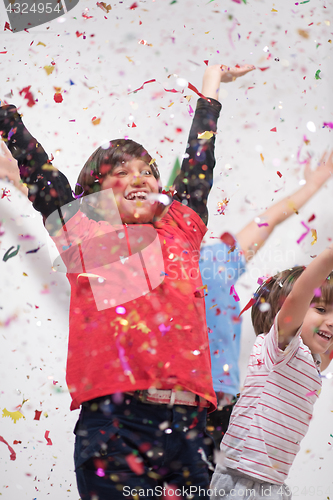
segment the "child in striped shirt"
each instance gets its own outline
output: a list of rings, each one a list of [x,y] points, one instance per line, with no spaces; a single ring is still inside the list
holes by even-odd
[[[212,497],[225,500],[246,498],[283,500],[291,498],[291,493],[285,482],[290,468],[300,448],[300,443],[307,431],[313,412],[313,408],[321,389],[320,369],[321,357],[333,349],[333,243],[305,268],[301,266],[286,270],[266,280],[257,290],[252,311],[252,321],[257,338],[251,353],[245,383],[240,397],[232,413],[229,427],[221,443],[221,450],[225,454],[223,466],[217,465],[211,483]],[[333,169],[333,151],[326,159]]]

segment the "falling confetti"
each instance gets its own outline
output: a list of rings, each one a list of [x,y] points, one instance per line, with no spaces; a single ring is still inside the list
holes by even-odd
[[[234,285],[232,285],[230,289],[229,295],[232,295],[236,302],[240,301],[240,299],[234,287]]]
[[[45,431],[45,436],[44,436],[47,442],[47,445],[51,445],[53,444],[51,439],[49,437],[50,431]]]
[[[97,2],[96,5],[102,9],[105,13],[109,13],[109,12],[112,8],[109,3],[109,6],[108,4],[107,6],[105,2]]]
[[[31,107],[35,105],[36,103],[32,93],[30,91],[31,86],[30,86],[23,88],[19,93],[21,96],[23,93],[25,100],[26,98],[28,102],[27,103],[28,107]]]
[[[297,244],[299,244],[307,235],[310,231],[310,229],[302,220],[301,223],[306,229],[306,232],[302,234],[298,240],[297,239]]]
[[[311,245],[314,245],[317,241],[317,231],[315,229],[311,229],[311,232],[313,240],[311,243]]]
[[[212,136],[213,138],[214,132],[210,131],[206,131],[202,133],[198,133],[198,139],[202,139],[209,140]]]
[[[8,448],[11,454],[10,455],[10,460],[16,460],[16,454],[14,450],[2,436],[0,434],[0,442],[4,443]]]
[[[18,254],[20,247],[20,245],[18,245],[16,251],[15,249],[12,253],[11,251],[16,247],[13,246],[9,248],[6,252],[3,257],[3,261],[5,261],[5,262],[9,259],[16,256]]]
[[[317,70],[315,74],[315,79],[318,80],[322,78],[320,76],[321,70]]]
[[[25,420],[25,418],[21,412],[17,411],[11,412],[4,408],[2,413],[2,417],[10,417],[16,425],[17,420],[18,420],[23,417]]]
[[[231,199],[225,198],[222,202],[218,202],[217,205],[218,205],[217,212],[220,214],[225,215],[225,210],[230,200]]]

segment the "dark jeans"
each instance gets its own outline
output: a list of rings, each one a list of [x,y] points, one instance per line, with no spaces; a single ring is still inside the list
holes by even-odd
[[[213,439],[215,443],[217,450],[219,450],[221,441],[224,435],[228,428],[230,417],[235,403],[228,405],[224,406],[221,410],[216,410],[207,416],[207,432]]]
[[[185,498],[190,494],[195,498],[209,497],[205,494],[209,484],[208,462],[207,458],[212,456],[214,445],[212,439],[205,431],[206,421],[206,408],[181,405],[170,407],[166,405],[141,402],[133,396],[119,394],[93,400],[83,404],[79,419],[75,428],[76,439],[74,456],[78,489],[82,500],[111,500],[131,498],[163,498],[164,482],[182,492],[174,498]]]

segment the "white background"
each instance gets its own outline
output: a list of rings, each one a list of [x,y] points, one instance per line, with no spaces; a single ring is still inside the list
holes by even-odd
[[[144,144],[157,161],[165,184],[176,159],[183,154],[197,96],[191,90],[175,93],[164,90],[181,90],[178,78],[183,78],[200,89],[205,63],[241,64],[250,63],[262,68],[221,89],[222,110],[216,144],[217,168],[209,204],[210,219],[206,242],[227,230],[235,233],[273,202],[296,190],[302,177],[302,164],[308,150],[314,156],[313,165],[332,142],[331,130],[322,124],[332,121],[332,2],[320,0],[297,4],[294,0],[251,0],[246,4],[228,0],[176,0],[138,0],[136,9],[131,10],[132,0],[112,3],[108,15],[91,0],[80,0],[78,6],[60,19],[25,32],[14,34],[7,30],[0,33],[0,97],[18,106],[30,131],[40,140],[49,155],[54,154],[54,164],[67,175],[73,186],[81,167],[90,154],[106,140],[127,136]],[[1,474],[0,494],[5,500],[28,499],[78,499],[73,468],[73,428],[79,412],[69,412],[70,398],[65,385],[65,370],[68,328],[69,288],[65,276],[52,272],[47,246],[48,238],[40,217],[21,194],[2,180],[0,187],[11,188],[11,197],[0,199],[0,305],[0,411],[12,411],[26,399],[21,411],[25,416],[15,423],[10,417],[0,419],[0,434],[15,450],[17,457],[13,462],[6,444],[0,443]],[[249,266],[249,271],[236,287],[243,308],[257,286],[257,278],[295,264],[307,264],[327,243],[332,235],[331,222],[332,180],[299,213],[277,228],[267,244]],[[291,470],[288,482],[296,499],[332,499],[333,382],[329,375],[323,379],[323,391],[307,436]],[[249,313],[244,313],[241,361],[242,376],[253,340]],[[313,213],[316,218],[308,225],[317,230],[318,242],[311,246],[311,232],[299,246],[296,241],[304,231],[301,221],[307,222]],[[27,85],[38,103],[30,109],[20,91]],[[19,254],[6,262],[1,259],[9,247],[20,247]],[[225,215],[218,215],[217,202],[230,197]],[[55,87],[61,87],[64,102],[57,104],[54,100]],[[0,10],[1,30],[7,18],[2,4]],[[136,93],[129,93],[151,79],[157,79]],[[44,68],[54,62],[54,71],[49,76]],[[42,410],[40,421],[34,421],[35,410]],[[52,446],[47,445],[45,431],[49,431]],[[101,118],[100,125],[92,125],[93,117]],[[25,252],[40,246],[40,250],[32,255]],[[314,122],[315,132],[308,129],[307,122]],[[321,70],[319,81],[314,77],[317,70]]]

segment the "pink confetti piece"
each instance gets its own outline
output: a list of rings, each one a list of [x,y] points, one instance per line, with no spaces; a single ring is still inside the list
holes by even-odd
[[[323,125],[323,127],[327,127],[331,129],[333,129],[333,122],[324,122]]]
[[[257,224],[258,227],[266,226],[270,226],[269,225],[268,223],[260,223],[262,224]]]
[[[313,391],[311,391],[306,394],[306,397],[316,395],[317,393],[317,391],[315,390]]]
[[[232,295],[236,302],[240,301],[240,299],[234,287],[234,285],[232,285],[230,289],[230,291],[229,295]]]
[[[156,79],[150,79],[152,80],[145,81],[142,85],[142,86],[128,93],[129,94],[138,92],[138,91],[143,89],[145,85],[153,82],[156,82]]]
[[[300,243],[307,235],[310,231],[310,229],[302,220],[301,223],[305,228],[306,230],[306,232],[301,235],[297,241],[297,244],[301,244]]]
[[[232,33],[236,27],[238,23],[236,22],[238,21],[234,21],[233,25],[232,26],[228,32],[228,37],[231,45],[234,50],[235,48],[235,47],[232,40]]]
[[[3,442],[8,448],[10,452],[10,460],[16,460],[16,454],[14,450],[4,438],[0,435],[0,442]]]
[[[50,431],[45,431],[45,436],[44,436],[47,442],[47,445],[51,445],[53,444],[51,438],[50,440],[49,435]]]

